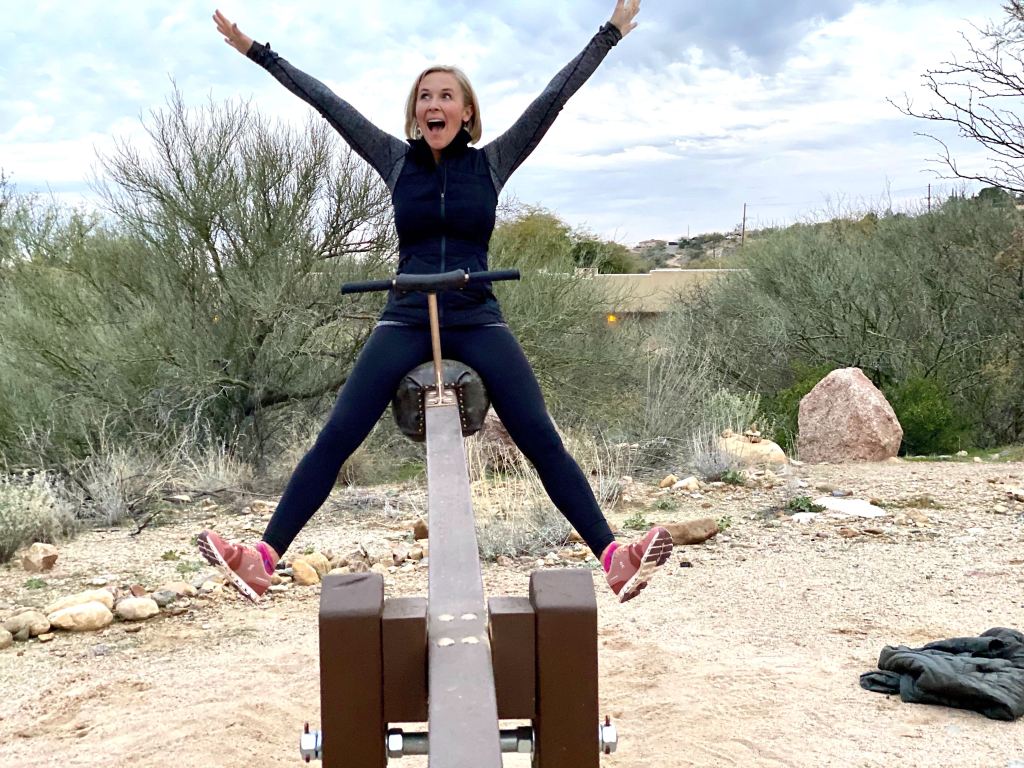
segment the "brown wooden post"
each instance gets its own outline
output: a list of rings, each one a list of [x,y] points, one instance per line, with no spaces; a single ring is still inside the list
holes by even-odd
[[[385,743],[386,725],[383,714],[383,670],[382,647],[383,579],[380,574],[326,575],[322,585],[319,619],[321,718],[324,768],[344,768],[349,765],[364,768],[384,768],[386,761]]]
[[[597,623],[597,608],[591,572],[583,569],[534,571],[530,580],[530,599],[536,614],[536,656],[537,672],[534,768],[597,768],[599,761],[598,729],[599,725]]]
[[[511,719],[532,720],[535,715],[536,664],[535,621],[534,609],[527,597],[493,597],[488,600],[489,626],[497,703],[499,719]]]
[[[382,638],[383,642],[384,722],[425,722],[427,718],[427,599],[418,597],[387,599],[384,604]]]

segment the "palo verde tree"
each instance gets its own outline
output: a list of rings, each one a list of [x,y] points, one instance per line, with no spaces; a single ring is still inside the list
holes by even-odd
[[[36,247],[21,250],[3,286],[6,311],[0,321],[0,358],[40,390],[73,403],[79,433],[103,426],[106,435],[178,437],[184,429],[216,445],[245,434],[250,446],[261,448],[281,406],[317,408],[338,389],[379,308],[373,304],[340,301],[338,284],[389,271],[396,245],[388,194],[384,184],[318,120],[300,130],[267,122],[248,104],[223,103],[190,110],[177,92],[145,122],[148,147],[121,142],[101,162],[106,175],[99,185],[108,215],[103,218],[38,210],[29,219],[37,223]]]

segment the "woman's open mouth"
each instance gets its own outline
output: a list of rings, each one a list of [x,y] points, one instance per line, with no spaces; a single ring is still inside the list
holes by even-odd
[[[444,129],[446,124],[443,119],[435,118],[433,119],[427,119],[427,125],[428,133],[435,135],[437,135]]]

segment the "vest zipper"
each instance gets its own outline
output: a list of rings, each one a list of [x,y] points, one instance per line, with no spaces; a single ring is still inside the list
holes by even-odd
[[[440,272],[445,272],[446,268],[446,228],[445,205],[446,184],[447,180],[446,166],[443,159],[440,162],[442,174],[442,183],[440,193],[440,210],[442,225],[441,247],[440,252],[441,259]],[[439,303],[439,324],[443,319],[445,302],[443,298]]]

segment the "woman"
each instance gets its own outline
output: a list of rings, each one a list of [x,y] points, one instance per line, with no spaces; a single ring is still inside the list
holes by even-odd
[[[582,51],[553,80],[509,130],[480,150],[469,146],[481,136],[480,108],[471,84],[458,68],[437,66],[426,69],[415,81],[406,103],[406,143],[382,131],[317,80],[296,69],[265,45],[252,41],[218,11],[213,18],[226,42],[266,69],[286,87],[314,107],[381,176],[392,193],[399,244],[399,273],[432,273],[461,268],[473,272],[487,270],[487,247],[494,225],[498,194],[508,179],[538,143],[568,99],[586,80],[613,46],[634,28],[640,0],[618,0],[613,14]],[[514,441],[535,467],[549,496],[603,564],[608,584],[622,603],[636,596],[671,553],[672,541],[666,529],[655,527],[636,543],[619,547],[580,468],[565,449],[546,410],[540,388],[519,345],[507,327],[489,285],[444,294],[439,298],[444,356],[464,362],[479,373],[497,413]],[[199,534],[199,547],[209,562],[226,567],[233,586],[254,601],[266,591],[276,562],[327,497],[343,464],[376,424],[405,373],[431,358],[425,298],[420,294],[391,294],[377,325],[351,371],[326,424],[309,453],[300,461],[260,542],[253,547],[229,543],[209,530]]]

